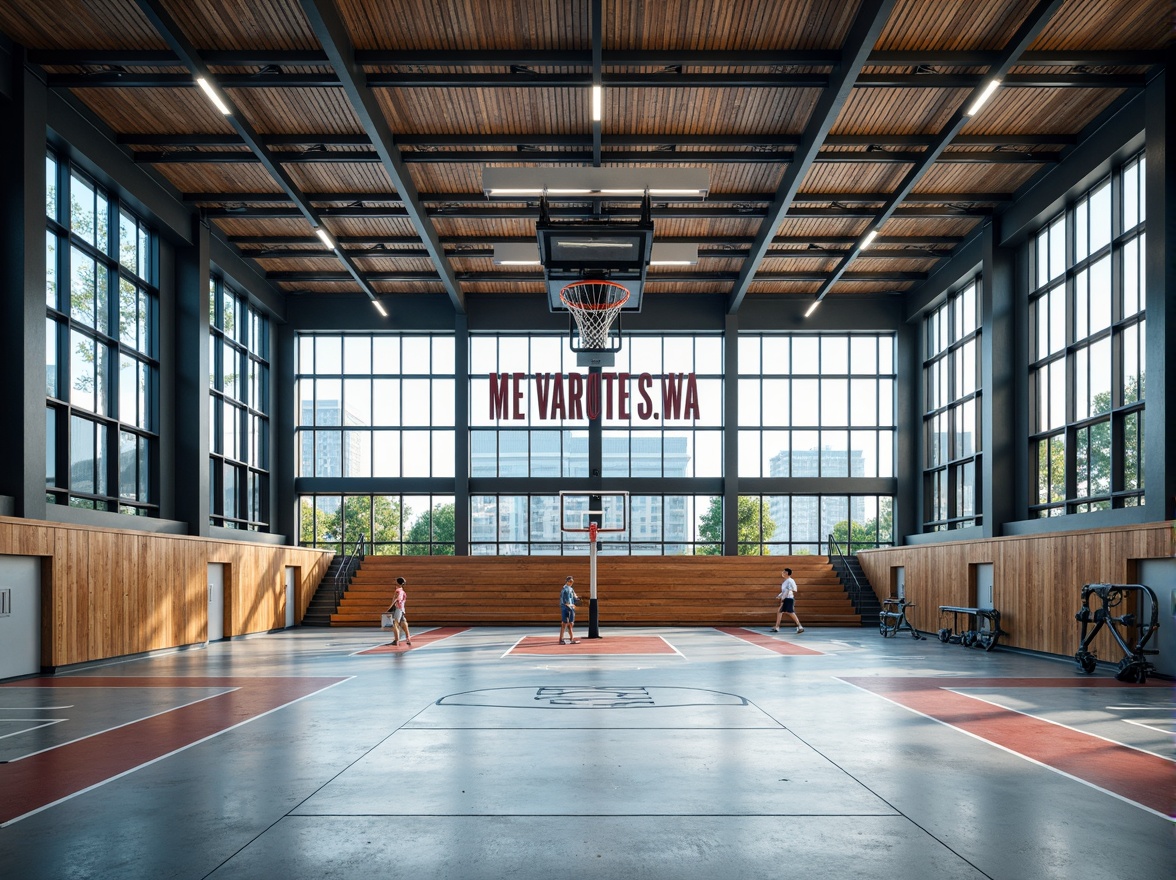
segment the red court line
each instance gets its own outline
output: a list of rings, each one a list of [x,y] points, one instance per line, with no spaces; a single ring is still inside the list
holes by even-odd
[[[824,652],[747,629],[739,627],[715,627],[718,631],[737,638],[781,655],[824,655]]]
[[[403,639],[398,646],[393,646],[390,642],[380,646],[356,652],[356,655],[389,654],[397,654],[407,652],[450,637],[471,629],[470,627],[440,627],[412,637],[413,644],[409,647]]]
[[[526,636],[515,645],[506,654],[515,653],[533,655],[634,655],[675,654],[679,653],[661,636],[615,636],[611,635],[597,639],[580,639],[578,644],[559,645],[558,637]]]
[[[15,681],[7,686],[23,688],[144,688],[163,687],[230,688],[234,690],[72,742],[0,766],[0,790],[5,791],[0,807],[0,821],[2,825],[245,722],[347,679],[343,678],[147,677],[63,677]]]
[[[1126,685],[1110,679],[1036,678],[886,678],[864,677],[842,679],[905,707],[1169,817],[1176,818],[1176,764],[1161,757],[1015,711],[954,691],[969,688],[1109,688],[1170,687],[1166,684]]]

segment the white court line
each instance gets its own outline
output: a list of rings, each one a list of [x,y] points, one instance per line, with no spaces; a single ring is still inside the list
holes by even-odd
[[[214,738],[281,709],[294,704],[354,678],[352,675],[313,692],[232,725],[200,739],[124,771],[78,791],[20,815],[0,824],[0,828],[5,828],[19,821],[93,790],[181,752],[210,740]],[[223,693],[228,693],[236,689],[230,689]]]
[[[500,655],[500,659],[504,659],[528,637],[525,635],[518,638],[504,653]]]
[[[870,690],[843,679],[837,679],[845,684],[889,702],[898,707],[942,725],[969,737],[1021,759],[1108,795],[1123,802],[1159,817],[1169,822],[1176,823],[1176,817],[1170,816],[1127,797],[1028,756],[1011,748],[980,736],[967,730],[905,705],[889,697]]]
[[[391,647],[391,641],[389,640],[374,644],[370,644],[357,650],[347,653],[346,656],[352,657],[364,654],[376,648]],[[417,633],[417,637],[435,631],[441,627],[429,627]],[[434,642],[423,644],[419,648],[425,648]],[[325,652],[334,654],[336,652]]]
[[[0,734],[0,739],[18,735],[55,724],[64,722],[70,719],[27,719],[15,718],[13,719],[1,719],[0,723],[7,723],[16,721],[23,722],[31,722],[40,721],[44,723],[36,724],[31,727],[27,727],[9,734]]]
[[[1132,719],[1124,718],[1118,720],[1122,722],[1146,728],[1162,734],[1169,735],[1173,734],[1174,730],[1155,727],[1144,722]]]
[[[1099,739],[1114,745],[1130,749],[1159,758],[1166,761],[1176,763],[1176,758],[1159,754],[1146,749],[1103,736],[1039,715],[1030,712],[1008,707],[991,699],[971,693],[967,693],[968,688],[954,688],[946,687],[944,689],[1029,718],[1055,725],[1074,732]],[[1124,719],[1110,719],[1117,721]]]
[[[11,759],[10,763],[47,752],[122,728],[151,718],[160,716],[177,709],[200,703],[224,695],[240,688],[227,688],[219,693],[213,694],[165,709],[155,713],[138,718],[107,728],[95,731],[65,742]],[[102,688],[89,688],[91,690]]]

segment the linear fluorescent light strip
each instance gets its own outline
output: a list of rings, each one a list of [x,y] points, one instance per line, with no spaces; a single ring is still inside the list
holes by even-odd
[[[227,116],[232,115],[232,111],[224,102],[206,79],[202,77],[198,77],[196,81],[198,85],[205,94],[221,113]]]
[[[382,305],[378,300],[372,300],[374,306],[381,316],[386,317],[388,316],[386,311]]]
[[[705,197],[709,190],[709,175],[704,169],[626,168],[566,168],[550,169],[528,168],[491,168],[484,169],[482,177],[484,195],[498,197],[551,195],[566,196],[598,195],[602,197],[632,196],[638,198],[647,192],[656,197],[675,197],[692,198]]]
[[[658,243],[654,242],[649,266],[669,266],[692,265],[698,262],[698,246],[693,244],[671,243]],[[494,265],[511,266],[541,266],[537,246],[523,243],[499,243],[494,245],[493,259]],[[571,245],[590,249],[594,247],[617,247],[616,242],[576,242]]]
[[[817,300],[813,302],[805,313],[804,317],[810,317],[815,311],[820,304],[821,300],[817,298]]]
[[[316,227],[315,230],[316,235],[322,240],[327,247],[334,249],[335,245],[330,236],[324,228],[320,227]]]
[[[1001,80],[995,79],[990,81],[981,94],[976,99],[966,113],[967,116],[972,116],[976,114],[1001,84]]]
[[[592,93],[591,97],[592,103],[592,118],[594,122],[600,122],[602,118],[602,85],[594,84],[592,87]]]
[[[876,230],[870,230],[865,237],[861,245],[863,250],[869,247],[878,234]]]

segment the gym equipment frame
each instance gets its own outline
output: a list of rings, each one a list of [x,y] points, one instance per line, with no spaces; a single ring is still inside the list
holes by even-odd
[[[879,614],[879,626],[880,634],[884,637],[896,636],[900,631],[909,631],[913,639],[919,640],[925,638],[919,632],[906,618],[906,609],[916,607],[916,603],[907,602],[905,598],[888,598],[882,601],[883,607]]]
[[[1140,584],[1097,584],[1085,584],[1082,589],[1082,607],[1075,616],[1080,623],[1080,644],[1075,656],[1079,672],[1091,674],[1097,666],[1097,655],[1088,648],[1098,632],[1105,626],[1126,655],[1119,662],[1115,676],[1117,680],[1130,683],[1144,683],[1149,673],[1155,672],[1155,667],[1144,656],[1158,654],[1159,650],[1144,648],[1159,629],[1158,616],[1159,602],[1156,594],[1150,587]],[[1150,620],[1144,624],[1136,614],[1128,610],[1116,617],[1112,611],[1130,598],[1137,600],[1135,607],[1142,612],[1145,595],[1150,602]],[[1091,597],[1097,597],[1102,607],[1091,609]],[[1128,643],[1133,630],[1135,641],[1134,647]],[[1128,633],[1128,639],[1120,631],[1120,627]]]
[[[937,633],[940,641],[946,643],[956,643],[966,647],[978,646],[989,652],[996,646],[1000,636],[1009,634],[1002,630],[1000,624],[1001,615],[998,610],[973,607],[947,606],[938,606],[941,617],[947,613],[952,613],[952,625],[941,627]],[[975,628],[960,629],[959,615],[964,615],[966,621],[975,618]]]

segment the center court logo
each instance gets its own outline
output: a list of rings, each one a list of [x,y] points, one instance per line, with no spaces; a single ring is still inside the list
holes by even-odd
[[[675,708],[698,706],[748,706],[750,701],[737,695],[697,688],[628,686],[620,687],[598,686],[541,686],[527,687],[484,689],[445,696],[435,702],[439,706],[457,706],[564,710],[571,709],[642,709]]]

